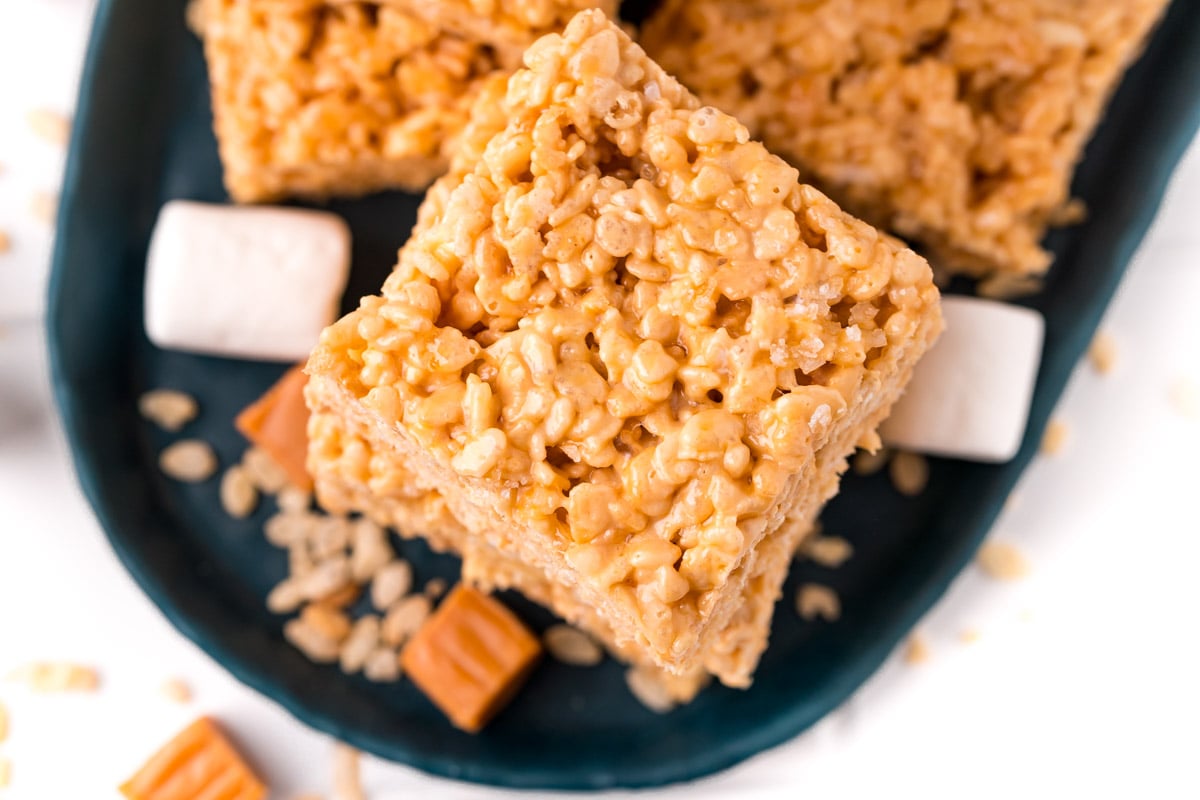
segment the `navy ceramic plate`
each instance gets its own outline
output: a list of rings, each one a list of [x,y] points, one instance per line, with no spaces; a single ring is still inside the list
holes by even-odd
[[[183,0],[101,0],[88,56],[64,191],[50,297],[49,332],[57,397],[82,485],[116,551],[139,583],[177,627],[246,683],[274,699],[303,721],[373,753],[449,777],[508,786],[582,789],[657,785],[709,774],[797,735],[846,698],[879,664],[969,559],[1034,451],[1048,416],[1158,204],[1165,182],[1200,118],[1200,4],[1179,0],[1121,89],[1079,173],[1075,188],[1091,210],[1087,223],[1053,237],[1057,262],[1044,293],[1032,303],[1048,317],[1046,349],[1027,437],[1019,457],[1003,467],[936,460],[929,490],[914,501],[898,497],[883,478],[849,478],[825,516],[826,528],[854,540],[856,557],[835,573],[804,564],[791,581],[815,579],[834,585],[845,602],[837,625],[804,625],[786,602],[779,607],[770,646],[749,692],[711,688],[693,704],[661,717],[645,711],[629,696],[617,664],[579,670],[548,662],[514,703],[480,736],[460,734],[408,683],[381,687],[308,662],[281,639],[281,620],[264,611],[264,595],[284,575],[285,559],[259,533],[270,508],[236,522],[219,509],[216,481],[190,487],[167,482],[155,467],[155,456],[168,439],[137,418],[135,399],[149,387],[174,386],[198,395],[204,412],[184,433],[213,442],[224,465],[239,458],[243,446],[231,418],[281,374],[282,367],[162,352],[148,345],[142,330],[143,269],[148,237],[159,207],[172,197],[224,202],[199,44],[184,28]],[[379,287],[414,219],[417,197],[394,194],[332,205],[354,228],[356,265],[346,305]],[[402,544],[421,578],[455,575],[456,564],[413,543]],[[513,600],[535,627],[549,622],[542,612]]]

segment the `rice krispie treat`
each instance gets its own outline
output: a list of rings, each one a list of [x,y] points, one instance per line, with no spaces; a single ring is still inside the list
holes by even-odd
[[[596,7],[615,19],[619,4],[618,0],[438,0],[386,0],[389,4],[403,9],[442,29],[473,40],[486,43],[492,47],[503,64],[512,69],[519,68],[524,50],[543,34],[561,30],[576,13],[585,9]]]
[[[1040,244],[1047,228],[1080,213],[1068,202],[1073,169],[1123,71],[1130,65],[1167,0],[684,0],[668,0],[645,28],[643,43],[650,54],[706,101],[736,115],[751,131],[852,212],[921,244],[938,264],[956,272],[1026,274],[1044,273],[1052,257]]]
[[[270,201],[288,196],[356,195],[394,187],[419,192],[445,170],[454,140],[466,122],[470,106],[482,82],[500,68],[489,45],[452,34],[386,3],[306,0],[197,0],[210,77],[216,130],[228,192],[240,202]]]
[[[772,601],[799,538],[785,520],[808,520],[836,488],[838,474],[856,443],[876,441],[874,430],[942,324],[928,264],[894,240],[846,214],[750,137],[736,119],[701,105],[600,12],[583,12],[564,31],[541,39],[525,55],[527,68],[510,79],[504,110],[508,125],[489,141],[482,158],[442,200],[445,213],[426,215],[381,292],[325,332],[308,365],[313,411],[339,415],[406,466],[420,489],[438,489],[469,535],[565,587],[611,627],[614,639],[678,675],[696,669],[742,606],[747,586],[760,569]]]

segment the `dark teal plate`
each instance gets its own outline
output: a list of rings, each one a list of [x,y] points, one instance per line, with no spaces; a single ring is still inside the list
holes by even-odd
[[[896,496],[884,478],[849,478],[826,515],[826,528],[853,539],[857,555],[836,573],[801,565],[791,581],[815,579],[836,586],[845,604],[838,624],[802,624],[788,602],[780,603],[771,643],[750,692],[711,688],[694,703],[663,717],[645,711],[630,697],[615,663],[587,670],[546,663],[517,701],[478,737],[458,733],[408,682],[383,688],[308,662],[281,639],[281,620],[264,611],[264,594],[284,573],[285,559],[259,535],[268,508],[246,521],[233,521],[220,511],[215,480],[195,487],[169,483],[155,468],[155,455],[168,439],[138,419],[134,401],[147,388],[171,385],[197,394],[203,415],[184,432],[213,442],[224,465],[237,460],[244,445],[231,427],[232,416],[276,379],[281,367],[162,352],[148,345],[142,330],[143,267],[149,233],[160,205],[171,198],[223,201],[200,47],[184,28],[183,0],[101,0],[84,75],[62,204],[50,294],[49,333],[56,394],[83,487],[121,560],[172,622],[241,680],[280,703],[299,719],[365,750],[444,776],[506,786],[580,789],[651,786],[703,776],[793,737],[840,703],[872,673],[970,558],[1035,449],[1047,417],[1152,217],[1170,173],[1200,119],[1200,2],[1177,1],[1141,63],[1129,74],[1079,173],[1075,188],[1091,209],[1087,223],[1052,238],[1058,261],[1044,293],[1032,303],[1048,317],[1047,341],[1030,425],[1020,456],[1004,467],[935,461],[929,490],[915,501]],[[355,269],[347,304],[379,286],[413,220],[417,198],[396,194],[333,204],[355,230]],[[455,575],[456,564],[413,542],[402,544],[421,578]],[[546,615],[518,602],[518,609],[535,625],[546,625]]]

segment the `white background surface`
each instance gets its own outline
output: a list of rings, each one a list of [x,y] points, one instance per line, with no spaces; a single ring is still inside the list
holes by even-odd
[[[969,569],[921,626],[933,655],[916,667],[896,656],[848,704],[801,738],[710,780],[654,794],[662,798],[789,797],[1200,797],[1200,646],[1198,636],[1200,537],[1197,491],[1200,421],[1178,414],[1168,399],[1173,383],[1200,379],[1200,147],[1194,146],[1106,321],[1121,347],[1118,371],[1105,379],[1080,366],[1058,412],[1072,433],[1065,453],[1034,463],[993,535],[1021,547],[1034,567],[1023,582],[999,583]],[[115,787],[164,739],[201,711],[221,717],[284,800],[306,790],[328,794],[331,743],[241,686],[169,626],[118,565],[77,489],[49,396],[39,318],[51,231],[28,214],[30,193],[56,185],[60,154],[28,131],[25,114],[35,106],[69,110],[90,6],[89,0],[0,0],[0,228],[13,235],[13,251],[0,257],[0,588],[0,675],[26,660],[64,658],[97,665],[103,674],[103,691],[89,696],[39,697],[0,681],[0,700],[11,709],[12,731],[0,754],[13,762],[12,784],[0,799],[116,798]],[[412,770],[366,758],[365,782],[371,799],[505,797],[505,793],[432,779]],[[186,679],[197,695],[189,706],[176,706],[159,697],[156,686],[171,675]],[[973,645],[960,640],[965,629],[981,634]]]

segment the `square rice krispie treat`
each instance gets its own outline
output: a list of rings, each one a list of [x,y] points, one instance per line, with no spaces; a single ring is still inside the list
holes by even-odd
[[[490,139],[479,161],[437,201],[445,212],[426,214],[381,293],[326,331],[308,366],[313,411],[338,415],[405,466],[419,489],[437,489],[469,535],[573,593],[611,629],[614,640],[678,675],[697,668],[738,613],[748,588],[760,576],[773,603],[803,525],[836,489],[838,476],[855,444],[875,442],[874,431],[941,326],[929,265],[899,243],[844,213],[750,137],[736,120],[699,102],[658,67],[600,12],[583,12],[559,35],[546,36],[525,53],[527,68],[511,78],[504,106],[505,128]]]
[[[1136,56],[1168,0],[668,0],[644,30],[643,43],[650,55],[707,101],[737,116],[752,132],[850,211],[921,244],[938,265],[959,273],[1029,275],[1045,272],[1052,257],[1040,244],[1049,226],[1076,218],[1082,209],[1069,203],[1071,174],[1118,80]]]
[[[541,35],[562,29],[578,11],[596,7],[615,19],[619,4],[618,0],[438,0],[386,0],[389,4],[403,9],[446,31],[490,45],[505,66],[514,69],[520,66],[523,53]]]
[[[229,195],[239,202],[272,201],[288,196],[357,195],[388,188],[420,191],[445,170],[455,137],[464,125],[480,82],[500,68],[488,46],[446,33],[412,15],[382,3],[284,0],[201,0],[199,19],[209,68],[216,131]]]

